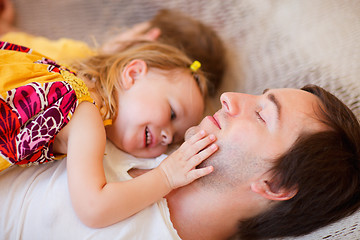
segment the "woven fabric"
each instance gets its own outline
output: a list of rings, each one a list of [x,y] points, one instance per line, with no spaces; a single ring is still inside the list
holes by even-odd
[[[300,87],[309,83],[317,84],[332,92],[342,100],[360,117],[360,59],[360,0],[227,0],[223,1],[215,0],[111,0],[39,0],[35,1],[21,0],[14,0],[17,14],[17,26],[32,33],[55,39],[62,37],[68,37],[85,41],[91,44],[100,43],[117,30],[150,19],[159,9],[167,8],[180,10],[212,26],[222,37],[228,49],[229,68],[219,93],[225,91],[239,91],[258,94],[265,88],[290,87]],[[360,212],[348,218],[343,220],[300,239],[360,239]],[[219,106],[217,98],[213,103],[215,107]]]

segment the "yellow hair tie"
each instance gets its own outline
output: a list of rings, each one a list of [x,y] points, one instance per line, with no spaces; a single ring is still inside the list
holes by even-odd
[[[103,121],[104,126],[112,125],[112,119],[107,119]]]
[[[190,69],[194,72],[195,72],[201,67],[201,63],[199,61],[195,60],[190,66]]]

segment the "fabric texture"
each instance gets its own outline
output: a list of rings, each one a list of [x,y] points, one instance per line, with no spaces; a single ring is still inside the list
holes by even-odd
[[[1,201],[0,208],[0,227],[1,231],[0,239],[20,239],[24,240],[45,239],[59,240],[70,239],[78,239],[101,240],[105,239],[118,240],[132,239],[163,240],[180,240],[171,222],[166,200],[163,199],[125,220],[105,228],[96,229],[86,227],[78,218],[73,210],[68,188],[66,165],[66,159],[24,169],[15,167],[0,173],[0,197]],[[131,179],[127,172],[130,168],[135,167],[144,169],[156,167],[164,157],[153,159],[137,159],[117,149],[111,142],[107,142],[104,160],[104,165],[107,181],[125,181]]]
[[[1,40],[28,47],[35,50],[40,53],[44,55],[53,59],[62,64],[70,64],[72,61],[83,58],[88,57],[94,54],[94,52],[85,42],[73,40],[73,39],[62,38],[55,40],[50,40],[44,37],[40,36],[36,36],[23,32],[11,32],[1,36]]]
[[[220,34],[228,50],[228,67],[225,79],[218,93],[225,91],[238,91],[260,95],[264,88],[291,87],[297,88],[309,83],[317,84],[332,92],[342,100],[360,117],[360,2],[356,0],[232,0],[225,1],[211,0],[175,0],[171,1],[155,0],[109,0],[105,1],[91,0],[37,0],[36,2],[24,0],[13,0],[17,14],[16,25],[32,34],[45,36],[51,39],[71,38],[87,42],[91,47],[102,43],[104,39],[122,29],[152,18],[159,9],[166,8],[179,10],[210,25]],[[297,239],[321,239],[334,240],[342,239],[351,240],[360,239],[360,210],[351,216],[313,233]],[[211,102],[215,109],[220,106],[218,98],[214,98]]]
[[[5,42],[0,42],[0,70],[1,74],[0,93],[0,171],[5,169],[12,165],[27,165],[38,164],[53,161],[56,157],[53,152],[52,148],[55,137],[60,131],[69,121],[79,103],[84,100],[93,102],[84,82],[76,77],[70,70],[59,65],[54,61],[47,58],[29,48]]]

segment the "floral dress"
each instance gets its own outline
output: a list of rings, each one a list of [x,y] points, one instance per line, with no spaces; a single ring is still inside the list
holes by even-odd
[[[0,171],[4,170],[13,165],[25,165],[38,164],[52,161],[58,157],[53,153],[52,148],[55,137],[59,132],[69,121],[76,108],[80,102],[84,101],[94,102],[91,98],[88,90],[83,81],[76,77],[75,73],[29,48],[5,42],[0,42]]]

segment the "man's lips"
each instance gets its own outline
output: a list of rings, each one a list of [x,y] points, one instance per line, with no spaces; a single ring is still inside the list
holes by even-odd
[[[213,116],[207,116],[207,117],[210,121],[214,123],[214,125],[216,125],[220,130],[221,128],[218,121],[217,120],[215,115]]]

